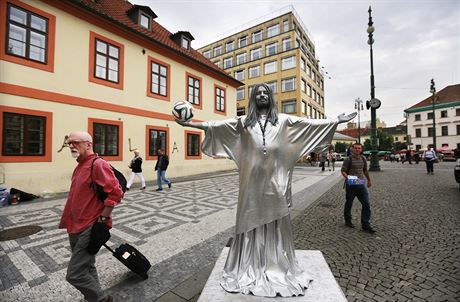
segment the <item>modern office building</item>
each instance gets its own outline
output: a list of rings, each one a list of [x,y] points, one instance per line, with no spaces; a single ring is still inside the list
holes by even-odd
[[[246,84],[237,89],[237,115],[246,115],[248,102],[253,85],[259,83],[267,83],[272,89],[278,104],[279,112],[314,118],[325,118],[324,95],[324,75],[319,65],[319,61],[316,54],[314,42],[294,8],[290,6],[286,13],[282,13],[274,17],[262,18],[268,20],[257,23],[253,26],[240,30],[236,33],[222,38],[217,41],[198,49],[204,56],[220,67],[229,75]]]
[[[167,175],[172,177],[230,169],[235,167],[232,161],[224,159],[213,159],[202,155],[200,147],[204,131],[183,127],[175,123],[171,110],[177,100],[188,100],[194,103],[196,120],[216,120],[236,116],[236,88],[242,84],[218,68],[192,47],[193,36],[187,31],[172,33],[156,22],[156,14],[147,6],[136,5],[124,0],[0,0],[0,134],[0,184],[40,195],[43,191],[60,192],[68,190],[75,163],[66,148],[61,153],[65,135],[74,130],[86,130],[93,136],[95,151],[127,176],[133,148],[138,148],[144,160],[144,175],[148,181],[156,179],[154,170],[158,148],[164,148],[171,159]]]

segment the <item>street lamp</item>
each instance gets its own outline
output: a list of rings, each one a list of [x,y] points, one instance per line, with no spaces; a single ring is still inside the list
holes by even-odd
[[[358,97],[359,98],[355,99],[355,109],[358,110],[358,143],[362,144],[361,143],[361,137],[360,120],[360,111],[363,110],[363,101]]]
[[[437,151],[436,150],[436,131],[435,112],[435,101],[436,89],[434,79],[431,79],[430,91],[432,94],[432,105],[433,123],[432,133],[433,137],[433,150]]]
[[[371,93],[371,100],[366,104],[367,108],[371,107],[371,157],[369,171],[380,171],[377,147],[377,138],[376,115],[376,109],[380,107],[380,101],[375,98],[375,86],[374,82],[373,61],[373,49],[372,47],[374,42],[373,35],[374,30],[372,18],[371,13],[371,7],[370,5],[368,10],[369,16],[367,32],[368,34],[368,43],[370,47],[370,61],[371,73],[370,77]]]

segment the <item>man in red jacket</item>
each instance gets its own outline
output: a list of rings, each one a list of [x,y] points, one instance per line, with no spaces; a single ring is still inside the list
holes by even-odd
[[[90,240],[94,240],[91,235],[93,225],[98,226],[98,230],[108,231],[112,226],[111,215],[112,210],[120,201],[123,196],[123,192],[109,164],[101,158],[95,160],[98,155],[94,153],[92,138],[87,132],[77,131],[70,134],[67,141],[72,157],[77,159],[78,164],[73,173],[67,201],[60,221],[59,228],[66,228],[69,235],[69,240],[72,252],[67,271],[66,280],[83,294],[85,299],[92,302],[112,301],[112,297],[104,294],[100,285],[95,265],[95,254],[88,252],[87,248]],[[108,195],[102,203],[98,198],[92,183],[99,184]]]

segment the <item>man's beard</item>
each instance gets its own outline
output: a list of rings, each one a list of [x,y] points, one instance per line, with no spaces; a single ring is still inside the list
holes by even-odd
[[[74,158],[78,158],[80,155],[78,151],[72,151],[71,149],[71,156]]]

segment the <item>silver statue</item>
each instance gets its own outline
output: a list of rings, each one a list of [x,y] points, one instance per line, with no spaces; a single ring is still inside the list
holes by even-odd
[[[268,297],[280,296],[285,297],[302,295],[312,280],[298,265],[295,255],[289,210],[292,201],[291,193],[292,174],[296,160],[314,150],[325,150],[331,141],[338,123],[350,121],[356,114],[340,115],[337,120],[312,120],[278,113],[272,92],[266,84],[254,85],[250,98],[248,115],[225,120],[205,122],[184,122],[177,120],[179,124],[205,130],[205,137],[202,147],[203,152],[210,156],[231,158],[236,164],[239,171],[239,192],[236,223],[236,235],[231,245],[224,269],[221,285],[226,291]]]

